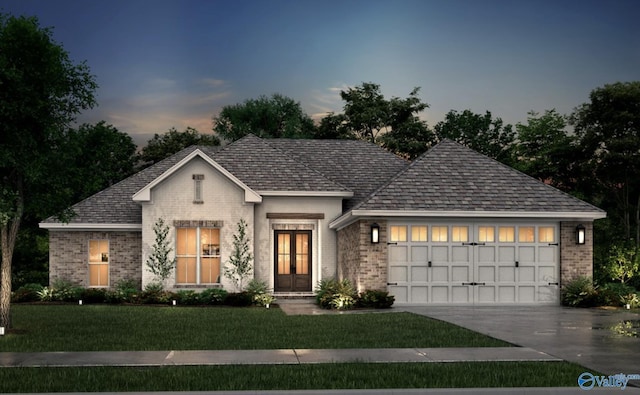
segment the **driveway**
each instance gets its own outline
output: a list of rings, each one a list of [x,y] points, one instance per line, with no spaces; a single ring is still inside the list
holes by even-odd
[[[640,315],[626,310],[582,309],[556,306],[526,307],[507,306],[493,307],[413,307],[397,306],[393,310],[412,312],[455,324],[520,346],[532,348],[568,361],[575,362],[594,370],[608,374],[640,374]]]

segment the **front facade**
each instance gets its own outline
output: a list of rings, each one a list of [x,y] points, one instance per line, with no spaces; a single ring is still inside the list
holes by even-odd
[[[284,296],[311,295],[318,281],[329,278],[348,278],[360,289],[387,289],[399,304],[558,304],[561,283],[592,272],[592,221],[605,216],[604,212],[447,139],[412,163],[362,141],[263,139],[250,135],[219,150],[211,147],[191,147],[73,206],[76,216],[67,224],[49,218],[40,225],[50,230],[50,280],[65,279],[86,287],[112,287],[122,280],[135,280],[143,287],[157,280],[145,265],[155,242],[154,226],[161,218],[169,227],[169,238],[177,266],[164,286],[171,289],[201,289],[218,286],[235,292],[232,282],[224,276],[240,219],[246,222],[253,257],[254,277],[267,283],[276,294]],[[576,230],[585,228],[585,244],[576,244]]]

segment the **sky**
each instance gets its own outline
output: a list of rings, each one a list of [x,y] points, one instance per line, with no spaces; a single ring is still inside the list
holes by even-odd
[[[155,133],[166,133],[172,126],[181,131],[189,126],[210,134],[213,119],[223,107],[277,92],[299,101],[304,111],[318,121],[329,112],[341,112],[344,104],[339,91],[368,82],[379,84],[385,97],[407,97],[413,88],[420,87],[420,98],[431,106],[420,115],[432,127],[451,110],[489,111],[509,124],[525,123],[529,112],[553,109],[568,115],[576,107],[589,101],[589,92],[608,83],[640,80],[640,0],[387,0],[320,0],[231,0],[0,0],[0,12],[14,15],[36,16],[42,27],[52,27],[54,40],[63,46],[75,63],[86,61],[99,86],[96,94],[98,106],[79,115],[78,122],[96,123],[102,120],[131,135],[142,146]]]

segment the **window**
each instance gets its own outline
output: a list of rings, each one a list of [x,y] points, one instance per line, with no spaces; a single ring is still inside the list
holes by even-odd
[[[467,242],[468,240],[468,227],[466,226],[452,226],[452,241],[455,242]]]
[[[176,284],[210,284],[219,282],[220,268],[220,230],[216,228],[177,228],[176,233]]]
[[[89,240],[89,287],[109,287],[109,240]]]
[[[427,226],[412,226],[411,229],[411,241],[416,242],[426,242],[427,240]]]
[[[555,231],[554,227],[539,227],[538,232],[538,238],[539,242],[554,243],[555,241]]]
[[[406,242],[407,240],[407,227],[405,226],[390,226],[390,241],[393,242]]]
[[[515,228],[513,227],[501,227],[503,226],[499,227],[498,236],[500,242],[514,242],[515,240]]]
[[[480,226],[478,229],[478,241],[481,242],[495,242],[495,231],[494,227]]]
[[[432,229],[432,241],[435,242],[447,242],[448,240],[448,227],[446,226],[433,226]]]
[[[203,203],[203,195],[202,186],[204,178],[204,174],[194,174],[192,177],[194,181],[194,203],[199,204]]]
[[[519,242],[526,243],[533,243],[535,240],[535,234],[534,227],[531,227],[528,226],[524,227],[519,227],[518,240]]]

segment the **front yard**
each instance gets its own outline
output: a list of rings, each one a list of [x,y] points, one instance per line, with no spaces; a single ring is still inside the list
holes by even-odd
[[[13,305],[14,330],[0,339],[0,352],[162,350],[219,349],[342,348],[473,347],[505,347],[509,344],[447,323],[408,313],[386,313],[304,316],[287,316],[279,308],[222,308],[79,305]],[[514,386],[575,386],[577,377],[586,370],[581,366],[565,362],[485,362],[481,363],[411,363],[379,364],[363,363],[280,366],[208,366],[141,368],[98,367],[86,368],[0,368],[0,392],[113,391],[225,390],[355,388],[509,387]]]

